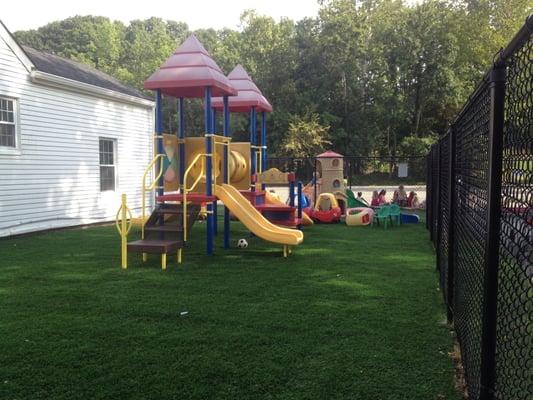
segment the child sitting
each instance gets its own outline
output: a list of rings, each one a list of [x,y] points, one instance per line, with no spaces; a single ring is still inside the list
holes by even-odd
[[[407,199],[407,207],[414,208],[419,208],[420,206],[419,200],[416,193],[413,191],[412,190],[409,194],[409,196]]]
[[[372,195],[371,206],[374,207],[378,207],[380,205],[379,200],[379,196],[377,191],[375,190],[374,190]]]
[[[379,193],[378,198],[378,202],[380,206],[387,203],[385,198],[386,194],[386,190],[384,189],[382,189]]]
[[[403,185],[400,185],[397,192],[398,193],[396,202],[399,206],[404,207],[406,207],[408,203],[408,198],[407,194]]]

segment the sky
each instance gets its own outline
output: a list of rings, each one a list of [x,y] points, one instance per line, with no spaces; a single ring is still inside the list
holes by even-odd
[[[127,1],[107,0],[21,0],[10,1],[8,7],[2,7],[0,18],[10,31],[34,29],[54,21],[77,15],[91,15],[106,16],[113,20],[119,20],[125,23],[135,19],[144,19],[154,16],[166,19],[186,22],[192,30],[203,28],[212,28],[219,29],[225,27],[237,29],[239,25],[239,18],[242,12],[247,9],[256,9],[259,14],[268,15],[278,20],[282,17],[287,17],[296,20],[317,15],[319,6],[316,0],[185,0],[131,0]]]

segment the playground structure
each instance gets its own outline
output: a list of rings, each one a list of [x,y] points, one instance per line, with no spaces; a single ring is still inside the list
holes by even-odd
[[[278,226],[269,221],[249,198],[260,198],[264,190],[256,190],[257,177],[266,163],[266,113],[271,111],[272,107],[239,64],[227,78],[195,36],[191,35],[177,49],[144,83],[144,88],[156,91],[155,156],[146,169],[142,183],[142,193],[141,240],[127,242],[127,234],[130,228],[127,222],[128,210],[125,197],[117,216],[117,225],[122,241],[122,268],[127,268],[127,252],[141,253],[145,262],[149,253],[161,254],[161,268],[166,270],[167,254],[176,254],[178,263],[182,262],[182,251],[188,239],[189,233],[204,205],[206,210],[206,253],[211,256],[214,252],[214,238],[217,233],[217,201],[224,203],[224,248],[230,248],[230,211],[255,235],[265,240],[282,245],[285,258],[291,253],[291,247],[303,242],[303,233],[299,230]],[[186,137],[184,112],[186,98],[204,98],[204,137]],[[230,112],[250,112],[250,142],[232,143],[229,126]],[[177,99],[178,127],[177,136],[163,133],[162,99],[163,95]],[[155,206],[147,218],[146,211],[148,204],[147,197],[155,191]],[[221,110],[223,115],[222,134],[217,134],[216,114]],[[261,115],[260,145],[257,145],[257,113]],[[294,206],[288,205],[284,211],[295,211]],[[122,217],[122,224],[118,223],[120,213]],[[287,226],[300,226],[298,222]]]
[[[303,194],[310,204],[305,210],[315,221],[325,223],[334,223],[340,221],[341,216],[345,216],[346,224],[350,226],[359,226],[374,225],[384,221],[384,214],[394,227],[393,221],[397,225],[404,223],[418,223],[420,218],[415,214],[410,214],[395,212],[391,214],[384,210],[375,213],[370,204],[361,198],[356,198],[352,190],[347,185],[344,175],[344,155],[331,151],[327,151],[314,157],[314,173],[313,180],[303,188]],[[381,224],[387,228],[389,224]]]
[[[250,171],[240,170],[251,180],[246,187],[239,187],[241,192],[260,213],[264,217],[274,224],[293,228],[302,227],[302,212],[301,207],[295,207],[294,192],[296,182],[294,174],[286,173],[276,170],[263,171],[267,161],[266,130],[266,113],[272,111],[272,107],[252,80],[244,68],[239,63],[227,77],[238,91],[238,96],[229,99],[229,112],[234,113],[250,113],[250,136],[249,149]],[[289,197],[289,206],[274,197],[269,195],[265,188],[267,184],[289,185],[291,189]],[[213,98],[212,105],[214,112],[224,109],[223,97]],[[256,139],[255,130],[258,111],[261,115],[261,137],[259,143]],[[230,183],[235,186],[233,182]]]
[[[316,156],[314,169],[315,173],[312,182],[305,187],[303,192],[313,206],[306,208],[306,210],[316,222],[329,223],[339,222],[342,215],[347,216],[347,224],[351,226],[356,225],[369,225],[372,221],[373,212],[371,210],[364,213],[365,217],[360,219],[363,215],[356,216],[356,214],[350,215],[346,210],[351,209],[353,213],[355,208],[368,208],[369,205],[358,199],[356,199],[352,191],[346,187],[346,183],[344,177],[343,155],[332,151],[327,151]],[[369,219],[368,223],[361,222]]]
[[[257,195],[254,200],[259,200],[261,205],[255,206],[261,209],[266,217],[282,225],[297,226],[309,226],[313,224],[313,221],[303,210],[305,203],[299,200],[304,198],[302,191],[303,187],[301,182],[296,182],[295,173],[284,173],[275,168],[272,168],[257,175],[257,183],[261,185],[264,197],[262,201]],[[283,202],[280,198],[267,190],[268,185],[282,186],[289,184],[289,192],[288,205]],[[279,218],[281,213],[284,219]]]
[[[337,201],[343,215],[346,211],[347,205],[346,187],[344,179],[344,174],[343,155],[332,151],[327,151],[316,156],[315,163],[315,169],[317,176],[315,178],[315,182],[319,182],[314,187],[313,199],[317,199],[321,193],[332,193]]]

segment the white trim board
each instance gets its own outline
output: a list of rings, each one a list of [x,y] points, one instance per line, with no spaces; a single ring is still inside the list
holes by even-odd
[[[23,50],[14,39],[12,35],[0,19],[0,37],[7,45],[16,56],[24,67],[25,67],[28,72],[30,72],[35,69],[35,66]]]
[[[94,96],[136,105],[151,109],[155,107],[155,102],[137,97],[121,93],[108,89],[55,75],[36,70],[32,70],[30,74],[31,80],[33,83],[46,85],[84,94],[89,94]]]

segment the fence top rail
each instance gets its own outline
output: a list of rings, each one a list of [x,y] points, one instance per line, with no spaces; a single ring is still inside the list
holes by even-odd
[[[387,161],[395,160],[418,159],[422,159],[426,157],[426,155],[402,156],[349,156],[344,155],[343,158],[346,159],[374,160],[382,160]],[[278,156],[273,156],[268,158],[271,160],[285,160],[289,161],[294,160],[310,160],[317,158],[313,156],[307,157],[300,157]]]

